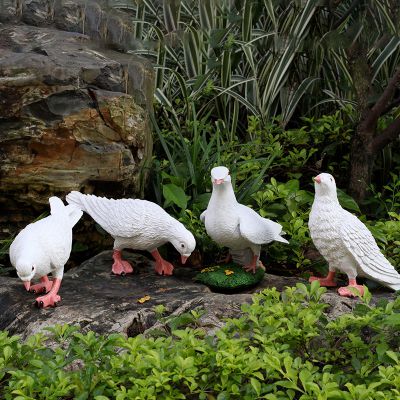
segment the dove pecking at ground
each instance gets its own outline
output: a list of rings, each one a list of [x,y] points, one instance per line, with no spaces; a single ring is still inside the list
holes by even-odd
[[[51,215],[28,225],[16,236],[10,247],[10,258],[12,265],[16,268],[18,276],[23,282],[26,290],[36,293],[48,293],[36,299],[36,304],[40,307],[56,306],[62,299],[58,294],[64,270],[64,266],[70,256],[72,244],[72,228],[78,221],[83,213],[73,205],[65,206],[61,199],[52,196],[49,200],[51,212]],[[40,283],[31,286],[32,279],[40,279]],[[47,275],[51,273],[54,280],[49,280]]]
[[[356,296],[351,288],[357,289],[362,296],[364,291],[363,286],[357,284],[357,276],[366,277],[394,290],[400,290],[400,275],[380,251],[372,235],[365,225],[355,216],[341,207],[338,200],[335,181],[331,174],[322,173],[315,177],[315,197],[309,219],[309,226],[311,237],[317,249],[329,264],[329,272],[326,278],[311,277],[310,281],[318,280],[321,286],[336,287],[335,276],[337,270],[348,275],[349,285],[338,289],[339,295],[350,297]]]
[[[218,244],[229,248],[231,253],[235,255],[245,254],[250,252],[250,259],[244,266],[245,269],[254,273],[256,269],[261,249],[261,245],[276,241],[287,243],[289,242],[279,235],[283,234],[281,225],[268,219],[262,217],[252,209],[237,202],[233,189],[228,168],[220,166],[212,169],[211,174],[211,178],[213,186],[212,194],[207,209],[202,213],[200,218],[205,224],[206,230],[209,236]]]
[[[172,217],[158,205],[149,201],[137,199],[109,199],[92,195],[87,195],[74,191],[67,195],[66,199],[68,203],[73,204],[90,215],[100,226],[114,238],[114,247],[112,272],[117,275],[124,275],[133,272],[133,266],[127,261],[122,259],[121,251],[126,248],[150,251],[156,262],[155,271],[161,275],[172,275],[173,265],[162,258],[157,248],[169,241],[181,255],[182,264],[190,256],[196,245],[194,237],[191,232],[186,229],[183,224]]]

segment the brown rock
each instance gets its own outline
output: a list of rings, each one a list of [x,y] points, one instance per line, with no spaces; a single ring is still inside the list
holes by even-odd
[[[276,287],[281,290],[288,286],[294,286],[300,279],[282,277],[266,274],[260,285],[245,293],[231,294],[213,293],[206,287],[192,280],[197,271],[184,267],[176,267],[173,276],[163,277],[155,274],[153,264],[148,258],[138,254],[124,254],[135,266],[135,274],[124,277],[117,277],[110,274],[112,262],[112,251],[105,251],[66,273],[59,292],[62,298],[61,306],[53,309],[38,309],[33,306],[35,295],[26,292],[19,278],[0,276],[0,330],[7,330],[11,333],[26,336],[40,331],[49,326],[66,323],[71,324],[79,324],[84,330],[93,330],[100,333],[122,332],[129,336],[133,336],[151,329],[156,329],[168,333],[169,329],[164,320],[158,321],[154,307],[158,305],[164,305],[166,309],[165,317],[178,317],[195,310],[205,310],[195,322],[196,326],[204,328],[208,333],[212,333],[223,325],[226,318],[233,318],[241,316],[241,305],[246,302],[251,302],[252,294],[268,287]],[[330,305],[327,311],[328,318],[334,318],[353,309],[359,300],[342,298],[333,289],[321,298]],[[382,297],[390,299],[395,296],[389,292],[374,293],[373,301],[377,301]],[[149,300],[141,304],[137,301],[146,296],[150,296]]]
[[[2,3],[0,13],[0,208],[8,211],[5,223],[13,224],[18,221],[27,223],[47,208],[48,198],[52,195],[63,196],[71,190],[84,190],[111,197],[134,197],[142,195],[143,181],[142,167],[151,158],[152,138],[149,121],[153,101],[154,75],[151,65],[139,57],[115,51],[117,41],[121,40],[123,51],[134,48],[133,29],[129,16],[121,12],[111,12],[99,1],[9,0]]]

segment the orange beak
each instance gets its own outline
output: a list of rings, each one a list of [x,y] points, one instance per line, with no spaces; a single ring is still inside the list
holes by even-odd
[[[184,264],[185,264],[188,258],[187,256],[181,255],[181,263]]]
[[[24,281],[23,283],[26,290],[27,291],[29,291],[31,283],[30,281]]]
[[[214,179],[214,181],[213,182],[218,185],[223,183],[224,181],[224,179]]]
[[[317,176],[313,178],[314,182],[318,183],[319,185],[321,183],[321,179],[320,176]]]

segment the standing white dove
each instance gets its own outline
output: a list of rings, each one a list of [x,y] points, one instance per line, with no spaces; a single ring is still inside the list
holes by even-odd
[[[228,168],[221,166],[211,169],[211,178],[213,186],[212,194],[207,209],[201,214],[200,218],[205,224],[206,230],[209,236],[217,243],[222,246],[228,247],[235,260],[235,256],[245,255],[250,253],[250,259],[244,265],[245,270],[255,273],[259,257],[262,244],[267,244],[273,241],[288,243],[288,241],[279,235],[283,234],[281,225],[268,219],[262,217],[256,212],[250,208],[237,202],[233,189]]]
[[[35,299],[38,307],[55,306],[62,300],[58,293],[63,275],[64,267],[70,255],[72,244],[72,228],[78,221],[83,213],[73,205],[65,206],[61,199],[52,196],[49,200],[51,213],[49,216],[26,226],[15,238],[10,247],[10,258],[12,265],[16,268],[18,276],[22,280],[27,291],[35,293],[48,293]],[[39,284],[31,285],[32,279],[41,279]],[[51,272],[53,280],[49,280],[47,276]]]
[[[149,201],[137,199],[109,199],[92,195],[87,195],[74,191],[66,195],[67,202],[75,205],[87,213],[107,232],[114,238],[114,244],[112,273],[116,275],[124,275],[133,272],[133,266],[127,261],[122,259],[121,251],[126,248],[149,251],[156,261],[155,268],[156,272],[161,275],[172,275],[173,265],[162,258],[157,248],[169,241],[181,255],[181,260],[184,264],[196,246],[194,237],[191,232],[186,229],[183,224],[172,217],[158,205]]]
[[[337,270],[348,275],[349,283],[347,287],[338,288],[338,293],[343,296],[350,297],[355,296],[351,288],[356,288],[363,295],[363,286],[357,284],[356,276],[366,277],[394,290],[400,290],[400,275],[380,251],[371,233],[361,221],[355,216],[341,207],[338,201],[335,180],[329,173],[322,173],[314,178],[315,186],[315,197],[309,219],[309,226],[311,237],[316,247],[329,264],[329,273],[325,278],[311,277],[310,282],[318,280],[321,286],[332,287],[338,286],[334,279]]]

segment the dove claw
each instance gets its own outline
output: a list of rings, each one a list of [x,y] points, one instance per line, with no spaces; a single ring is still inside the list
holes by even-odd
[[[114,262],[112,268],[112,273],[115,275],[125,276],[127,274],[133,273],[133,268],[131,264],[127,261],[126,260],[122,260],[121,255],[121,251],[119,250],[114,250],[113,255]]]

